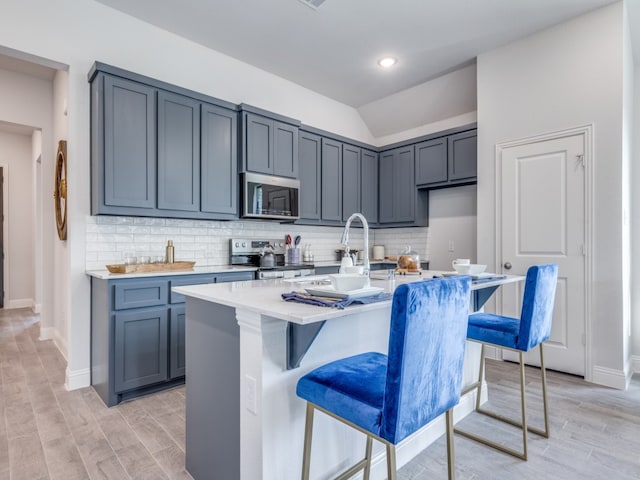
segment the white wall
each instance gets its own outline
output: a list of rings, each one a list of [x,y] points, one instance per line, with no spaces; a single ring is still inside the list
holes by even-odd
[[[470,258],[473,264],[477,262],[476,242],[477,232],[476,217],[477,219],[476,202],[477,190],[475,185],[444,189],[429,192],[429,240],[430,268],[436,270],[452,270],[451,260],[458,258]],[[453,243],[453,251],[450,251],[450,243]]]
[[[593,253],[593,297],[590,305],[593,321],[590,341],[593,347],[591,368],[586,373],[587,378],[606,383],[610,380],[614,383],[627,375],[623,348],[624,340],[622,251],[623,245],[622,222],[623,212],[622,183],[622,137],[623,33],[622,3],[617,3],[479,56],[477,61],[478,99],[478,260],[496,268],[498,261],[495,257],[495,213],[494,209],[495,171],[494,147],[498,143],[588,124],[594,124],[594,153],[593,176],[594,180]]]
[[[33,211],[33,171],[31,135],[10,133],[0,131],[0,164],[4,169],[5,179],[4,188],[8,190],[8,204],[5,208],[8,214],[6,219],[8,234],[5,244],[5,258],[7,275],[4,280],[5,300],[4,308],[12,308],[33,307],[35,291],[34,286],[34,279],[33,244],[34,232],[31,212]]]
[[[631,263],[632,282],[631,287],[631,317],[632,351],[635,357],[634,370],[640,372],[640,188],[637,187],[640,183],[640,65],[635,65],[634,88],[635,95],[634,104],[634,142],[632,148],[631,177],[631,220],[631,248],[632,252]]]

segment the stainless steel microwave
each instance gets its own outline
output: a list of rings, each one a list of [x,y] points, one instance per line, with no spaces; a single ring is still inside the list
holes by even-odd
[[[246,172],[242,174],[242,216],[246,218],[292,220],[299,218],[299,197],[300,181],[295,179]]]

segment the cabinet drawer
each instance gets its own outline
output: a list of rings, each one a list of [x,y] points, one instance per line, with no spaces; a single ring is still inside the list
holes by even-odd
[[[223,283],[241,281],[255,280],[255,273],[252,271],[243,271],[241,272],[235,272],[216,274],[216,283]]]
[[[174,287],[211,283],[215,283],[215,277],[212,275],[200,275],[202,276],[173,279],[170,281],[170,285],[171,289]],[[170,303],[173,304],[180,303],[184,303],[185,299],[184,295],[171,291],[170,292]]]
[[[119,283],[114,286],[114,298],[115,304],[113,309],[117,310],[162,305],[168,304],[168,280],[145,280],[143,281],[135,281],[124,283]]]

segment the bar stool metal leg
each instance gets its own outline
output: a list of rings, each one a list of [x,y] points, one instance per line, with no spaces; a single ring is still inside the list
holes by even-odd
[[[313,426],[314,407],[311,403],[307,402],[305,428],[303,458],[302,472],[301,476],[302,480],[308,480],[310,472],[310,461]]]
[[[448,474],[448,480],[455,480],[455,465],[454,442],[453,433],[454,429],[453,424],[453,409],[451,409],[446,411],[445,418],[446,416],[446,436],[447,452]]]

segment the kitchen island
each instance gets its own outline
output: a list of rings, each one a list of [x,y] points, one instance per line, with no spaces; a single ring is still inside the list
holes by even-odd
[[[282,301],[280,294],[304,289],[304,284],[283,280],[263,280],[214,285],[197,285],[174,288],[175,292],[186,296],[186,468],[195,480],[236,478],[246,480],[299,478],[301,470],[305,403],[294,394],[297,380],[309,371],[330,361],[367,351],[387,352],[391,301],[350,306],[342,310]],[[314,428],[312,460],[312,478],[330,478],[361,458],[364,451],[364,436],[325,416],[318,415]],[[397,446],[398,467],[409,461],[444,432],[444,421],[437,419]],[[288,342],[292,325],[312,325],[324,321],[324,326],[311,341],[298,368],[288,368]],[[475,380],[479,363],[479,346],[469,342],[465,358],[465,384]],[[424,272],[422,276],[399,277],[395,280],[372,280],[371,284],[392,292],[397,284],[431,277],[435,272]],[[374,445],[372,479],[385,477],[384,450],[381,445]],[[521,281],[523,277],[512,276],[475,285],[476,290],[492,290],[504,283]],[[461,400],[454,416],[457,420],[473,410],[473,397],[471,392]]]

